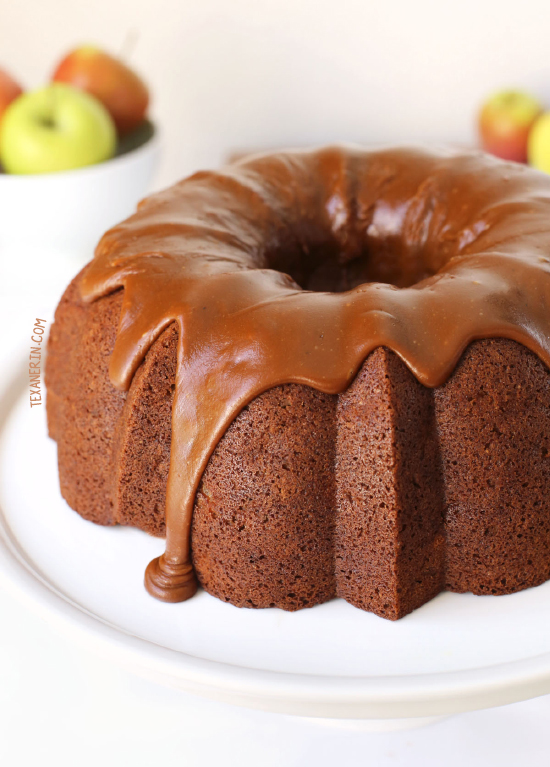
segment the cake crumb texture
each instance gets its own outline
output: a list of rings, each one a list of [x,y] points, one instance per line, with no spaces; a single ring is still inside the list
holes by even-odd
[[[192,556],[199,582],[209,593],[238,606],[301,609],[341,596],[355,606],[395,621],[444,590],[482,594],[506,594],[539,584],[550,578],[550,512],[547,492],[550,421],[550,377],[539,357],[521,345],[505,338],[471,342],[447,383],[432,389],[421,385],[395,353],[381,346],[367,357],[349,388],[340,395],[324,394],[306,386],[284,383],[251,400],[230,426],[212,454],[196,495],[192,529]],[[169,325],[155,342],[134,377],[128,393],[113,388],[108,375],[122,304],[122,290],[90,304],[79,299],[76,277],[59,305],[50,337],[46,375],[49,434],[57,441],[61,491],[68,504],[86,519],[103,525],[129,524],[157,536],[164,536],[166,489],[170,461],[171,421],[177,358],[178,326]]]

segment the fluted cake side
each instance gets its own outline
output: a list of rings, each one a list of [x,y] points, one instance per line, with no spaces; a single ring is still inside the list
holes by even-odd
[[[301,609],[340,596],[356,606],[390,619],[398,619],[444,590],[503,595],[544,582],[550,577],[550,515],[547,489],[550,424],[550,374],[538,357],[519,343],[504,338],[471,342],[448,381],[434,389],[421,385],[395,353],[381,346],[369,354],[349,388],[337,396],[297,384],[283,384],[263,393],[242,410],[220,440],[206,467],[195,500],[192,531],[192,559],[200,584],[213,595],[239,606]],[[176,373],[177,327],[170,324],[157,339],[137,371],[127,393],[116,390],[109,379],[109,362],[114,346],[123,297],[121,290],[89,304],[80,299],[78,276],[69,287],[58,308],[50,337],[47,373],[49,431],[57,443],[62,494],[72,508],[94,523],[133,525],[154,535],[163,535]]]

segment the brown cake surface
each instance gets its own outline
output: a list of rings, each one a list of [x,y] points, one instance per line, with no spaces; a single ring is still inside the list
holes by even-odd
[[[445,589],[500,594],[539,584],[550,577],[549,432],[550,178],[479,155],[406,149],[375,151],[333,147],[317,151],[279,153],[242,161],[219,173],[200,173],[143,203],[137,214],[104,236],[94,259],[65,291],[50,336],[47,373],[49,429],[57,442],[61,490],[68,503],[84,517],[100,524],[128,524],[167,538],[166,554],[148,568],[147,588],[155,595],[173,602],[192,595],[196,578],[209,593],[239,606],[301,609],[340,595],[354,605],[396,620]]]

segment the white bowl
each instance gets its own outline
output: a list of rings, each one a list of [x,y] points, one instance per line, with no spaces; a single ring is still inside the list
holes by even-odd
[[[152,136],[141,146],[103,163],[70,171],[36,175],[18,175],[0,174],[0,251],[3,259],[24,254],[29,267],[28,259],[39,259],[42,254],[54,251],[75,256],[75,263],[84,263],[91,258],[95,245],[106,230],[132,213],[139,201],[149,190],[159,155],[158,131],[154,130]]]

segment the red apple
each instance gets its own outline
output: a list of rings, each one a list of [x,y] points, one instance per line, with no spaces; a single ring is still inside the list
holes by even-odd
[[[23,90],[17,82],[4,70],[0,68],[0,119],[4,112],[13,100],[23,93]]]
[[[145,117],[149,101],[148,89],[138,75],[120,60],[92,46],[83,46],[69,53],[56,68],[52,79],[86,91],[100,100],[110,113],[120,135],[128,134],[141,123]]]
[[[527,161],[527,142],[530,129],[542,112],[542,107],[538,100],[526,92],[511,90],[496,93],[484,103],[479,115],[479,131],[483,149],[503,159],[524,163]]]

